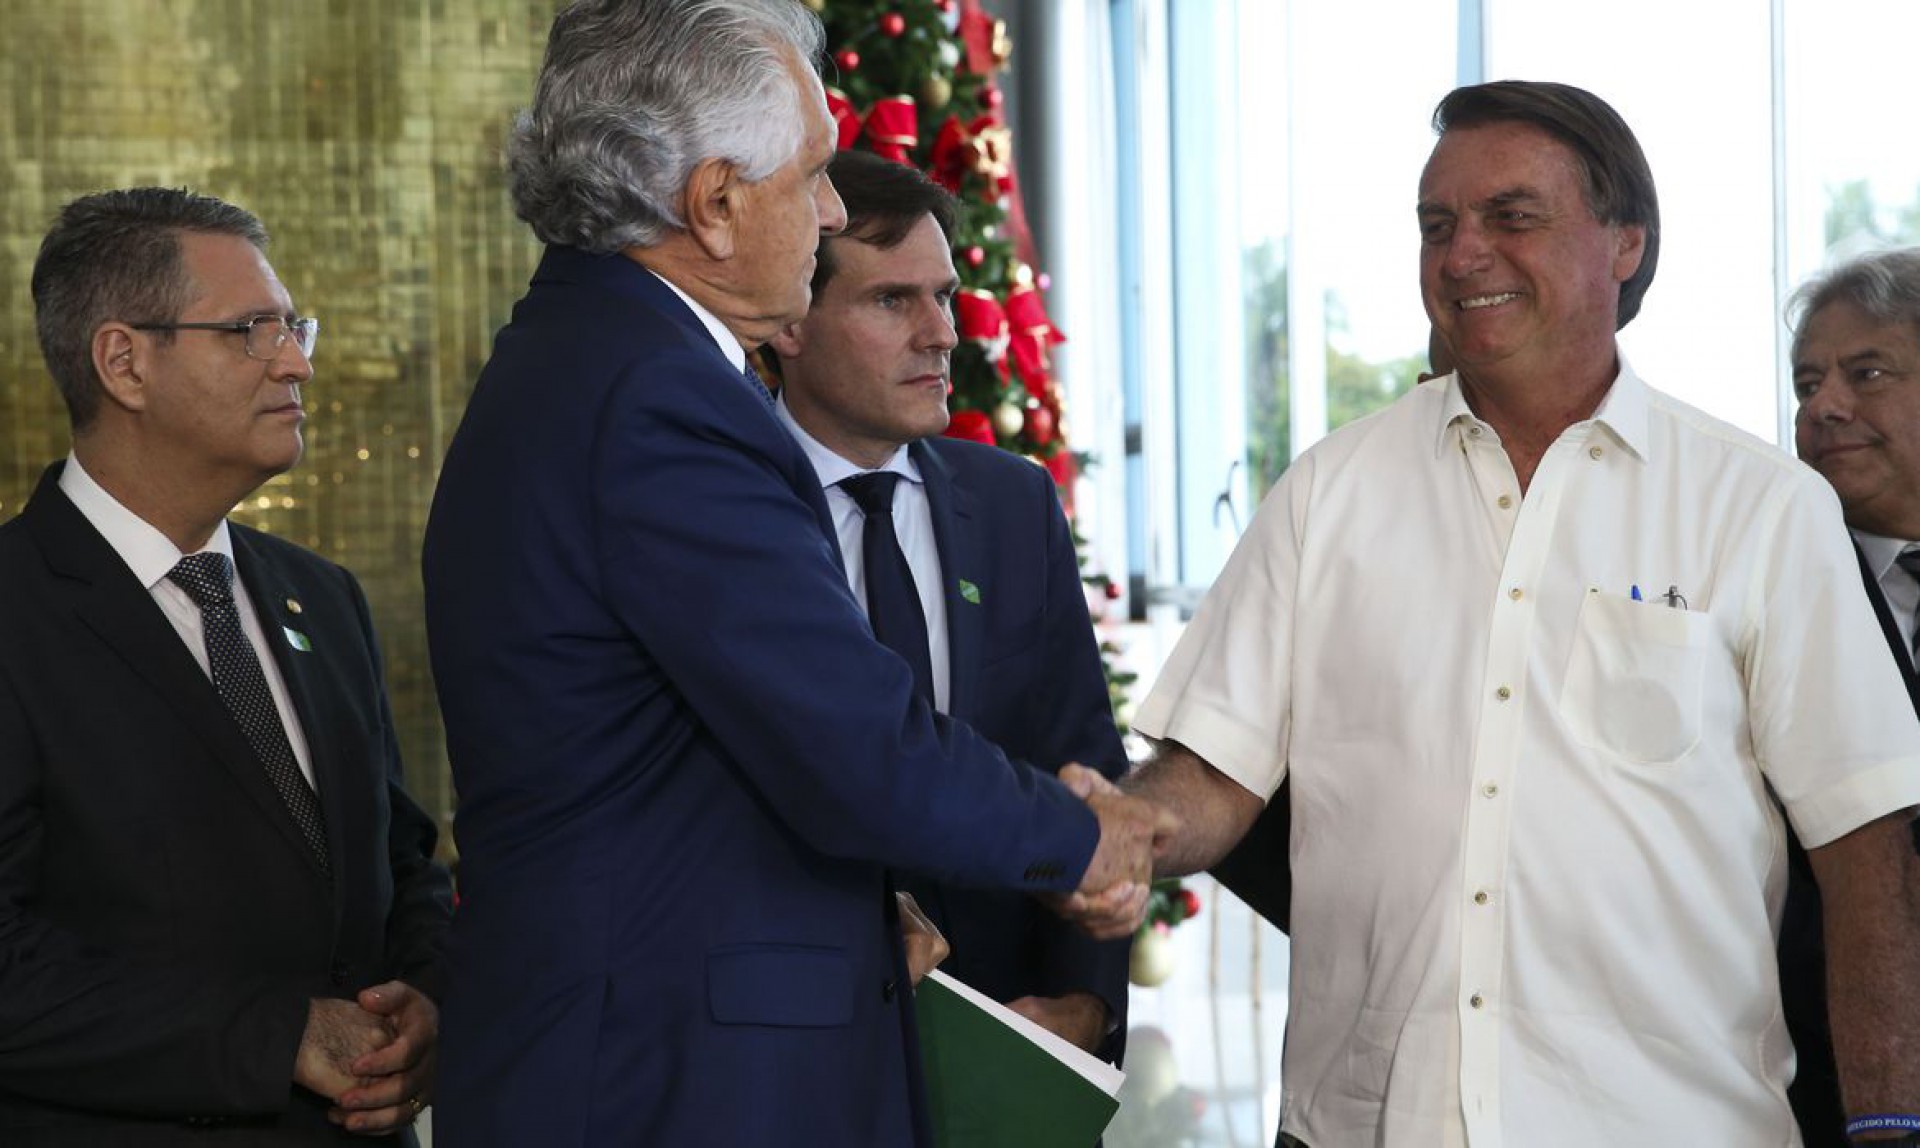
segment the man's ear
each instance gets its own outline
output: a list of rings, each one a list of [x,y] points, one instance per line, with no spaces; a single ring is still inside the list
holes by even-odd
[[[124,323],[109,322],[96,329],[91,342],[91,358],[95,373],[108,400],[123,408],[134,411],[145,410],[147,403],[147,380],[146,343],[136,338],[133,330]]]
[[[804,351],[804,320],[787,325],[774,335],[769,344],[782,359],[797,359]]]
[[[1616,256],[1613,269],[1615,281],[1623,283],[1637,272],[1645,253],[1646,229],[1644,225],[1623,225],[1616,226]]]
[[[698,162],[690,173],[682,195],[681,214],[687,233],[709,258],[718,261],[730,259],[736,252],[743,215],[745,183],[736,165],[725,159],[709,158]]]

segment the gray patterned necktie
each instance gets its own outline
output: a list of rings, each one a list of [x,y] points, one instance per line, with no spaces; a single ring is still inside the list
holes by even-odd
[[[1909,576],[1915,579],[1916,583],[1920,583],[1920,544],[1907,546],[1896,558],[1896,564]],[[1913,664],[1920,666],[1920,609],[1917,609],[1913,624],[1913,640],[1910,646],[1910,651],[1913,655]]]
[[[201,609],[205,641],[214,687],[262,763],[270,780],[290,810],[323,873],[331,874],[324,818],[316,795],[299,767],[255,650],[242,628],[232,591],[233,567],[228,557],[213,551],[184,556],[168,575]]]

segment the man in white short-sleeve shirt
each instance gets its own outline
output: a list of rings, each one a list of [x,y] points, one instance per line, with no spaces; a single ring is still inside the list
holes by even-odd
[[[1789,820],[1809,849],[1825,895],[1836,1043],[1850,1116],[1920,1114],[1920,925],[1908,816],[1920,799],[1920,730],[1874,627],[1832,490],[1781,452],[1648,388],[1617,352],[1614,332],[1636,314],[1658,255],[1658,213],[1651,176],[1632,132],[1602,100],[1564,85],[1504,82],[1456,90],[1435,111],[1440,138],[1420,181],[1421,285],[1430,317],[1459,369],[1325,440],[1288,470],[1195,617],[1135,724],[1161,743],[1158,758],[1126,784],[1180,812],[1186,828],[1160,862],[1169,873],[1204,868],[1231,846],[1284,777],[1292,779],[1293,962],[1282,1132],[1309,1146],[1799,1145],[1785,1092],[1795,1059],[1782,1019],[1774,948]],[[1899,1121],[1860,1136],[1904,1135]]]

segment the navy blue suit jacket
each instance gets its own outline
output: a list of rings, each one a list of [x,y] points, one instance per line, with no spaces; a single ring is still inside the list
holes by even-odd
[[[799,447],[671,289],[631,260],[551,248],[497,343],[446,458],[424,551],[428,632],[457,791],[462,900],[451,942],[435,1131],[455,1145],[751,1145],[795,1142],[892,1148],[916,1141],[909,1092],[918,1062],[903,1038],[898,939],[882,897],[888,868],[927,871],[952,881],[1036,891],[1073,888],[1091,858],[1099,830],[1091,813],[1055,780],[1011,763],[984,739],[916,700],[907,664],[875,641],[845,582],[818,481]]]
[[[0,529],[0,1145],[156,1146],[181,1144],[338,1145],[360,1141],[327,1121],[327,1102],[290,1082],[310,998],[341,997],[394,977],[439,996],[438,952],[450,911],[447,873],[431,862],[436,826],[407,796],[367,603],[349,572],[299,547],[233,524],[233,554],[305,732],[328,833],[333,879],[320,872],[296,823],[206,674],[130,568],[58,487],[59,465],[48,470],[22,515]],[[297,649],[284,630],[303,633],[309,648]]]
[[[942,573],[950,663],[949,713],[998,745],[1008,755],[1050,772],[1076,761],[1117,780],[1128,764],[1113,718],[1105,676],[1079,576],[1078,555],[1049,473],[998,448],[948,439],[929,439],[909,446],[923,479]],[[941,969],[998,1000],[1088,992],[1103,999],[1124,1034],[1129,940],[1097,942],[1018,891],[970,888],[909,876],[902,881],[944,933],[953,950]]]

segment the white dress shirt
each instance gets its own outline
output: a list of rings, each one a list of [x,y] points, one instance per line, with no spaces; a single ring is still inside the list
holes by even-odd
[[[723,352],[733,367],[744,375],[746,367],[745,350],[739,341],[719,318],[671,281],[648,268],[648,272],[671,290],[692,312]]]
[[[167,577],[184,555],[164,534],[129,510],[96,482],[70,453],[58,482],[59,488],[123,560],[175,628],[204,673],[212,680],[201,610],[184,589]],[[308,747],[282,673],[268,645],[268,640],[237,567],[232,592],[242,628],[258,659],[299,767],[310,785],[316,785]],[[218,552],[234,560],[229,528],[223,519],[201,552]],[[276,634],[274,640],[290,640]]]
[[[1891,539],[1856,529],[1852,534],[1874,576],[1908,650],[1914,650],[1916,610],[1920,610],[1920,583],[1896,562],[1900,553],[1916,543],[1910,540]]]
[[[1782,1146],[1800,1143],[1784,1092],[1794,1064],[1780,1009],[1774,943],[1786,875],[1781,807],[1809,848],[1920,800],[1920,731],[1891,662],[1857,657],[1861,636],[1877,632],[1831,488],[1780,451],[1645,386],[1625,364],[1599,413],[1567,430],[1546,452],[1524,497],[1493,429],[1471,414],[1452,375],[1422,385],[1384,411],[1333,433],[1285,472],[1178,645],[1135,723],[1148,736],[1178,740],[1257,795],[1293,778],[1291,1008],[1282,1082],[1284,1128],[1317,1148]]]
[[[911,569],[927,626],[935,709],[946,713],[949,706],[951,671],[941,566],[922,475],[904,444],[880,469],[902,475],[893,492],[892,515],[895,534]],[[863,556],[864,516],[855,500],[837,483],[868,470],[846,460],[816,440],[796,422],[781,396],[775,407],[779,418],[804,450],[826,492],[849,584],[863,611],[867,608]]]

